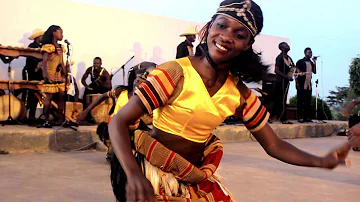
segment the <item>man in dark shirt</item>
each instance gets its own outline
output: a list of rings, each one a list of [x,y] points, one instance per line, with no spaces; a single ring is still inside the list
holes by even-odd
[[[279,44],[279,48],[281,52],[276,59],[275,70],[276,75],[277,77],[275,93],[275,105],[271,114],[272,117],[276,116],[283,124],[293,124],[287,120],[286,113],[286,106],[287,96],[289,88],[289,81],[291,81],[294,79],[288,75],[291,67],[294,67],[294,64],[290,56],[288,56],[288,52],[290,51],[290,46],[285,42],[283,42]]]
[[[312,57],[312,51],[311,48],[306,48],[304,51],[305,56],[304,58],[297,61],[296,66],[298,69],[302,74],[298,76],[296,80],[297,98],[297,109],[299,116],[299,120],[298,120],[300,123],[305,122],[312,122],[311,120],[311,116],[310,112],[312,92],[312,87],[311,83],[312,73],[316,74],[316,57]],[[311,57],[313,60],[314,61],[311,61]]]
[[[27,57],[25,66],[23,69],[23,80],[27,80],[31,81],[35,80],[39,81],[43,80],[43,76],[41,66],[39,63],[42,60],[40,59],[29,57]],[[27,97],[26,108],[29,109],[29,121],[33,121],[35,120],[35,116],[37,105],[39,101],[37,97],[35,96],[35,92],[29,89]],[[35,29],[32,34],[28,39],[34,41],[30,44],[29,44],[28,48],[40,48],[41,46],[42,37],[44,33],[45,32],[39,29]],[[26,97],[26,91],[24,91],[22,97],[23,101],[25,101]]]
[[[194,28],[192,27],[190,27],[186,32],[180,35],[181,37],[184,36],[186,37],[186,40],[183,42],[179,44],[177,48],[176,59],[189,56],[194,56],[193,44],[191,43],[195,42],[196,38],[196,34],[197,34]]]
[[[96,57],[93,61],[93,66],[88,68],[84,74],[81,81],[83,85],[84,85],[86,89],[85,90],[83,99],[84,105],[86,102],[86,96],[90,94],[102,94],[106,92],[111,90],[112,86],[110,76],[109,74],[104,67],[101,67],[102,63],[102,61],[100,57]],[[86,82],[86,78],[87,79],[90,74],[91,79],[91,83],[89,86]],[[86,107],[85,104],[84,107]]]

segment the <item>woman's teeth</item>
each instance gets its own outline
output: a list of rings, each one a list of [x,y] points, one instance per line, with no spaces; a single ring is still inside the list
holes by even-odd
[[[228,50],[224,47],[216,43],[215,42],[216,47],[217,47],[221,50],[226,51]]]

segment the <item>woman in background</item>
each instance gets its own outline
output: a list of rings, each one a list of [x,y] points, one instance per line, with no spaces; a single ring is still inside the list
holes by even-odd
[[[55,124],[61,124],[64,120],[64,105],[65,85],[66,71],[63,59],[63,55],[66,51],[65,47],[57,43],[63,39],[63,31],[60,26],[55,25],[51,25],[44,34],[42,42],[41,53],[42,51],[42,66],[44,81],[42,92],[46,94],[44,105],[45,122],[42,126],[46,128],[52,128],[49,120],[51,101],[57,96],[58,103],[57,120]]]

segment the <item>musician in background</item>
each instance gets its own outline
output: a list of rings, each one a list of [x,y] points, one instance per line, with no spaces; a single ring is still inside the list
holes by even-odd
[[[186,38],[186,40],[179,44],[177,48],[176,59],[189,56],[194,56],[193,43],[195,42],[196,38],[196,34],[197,34],[194,28],[193,27],[189,27],[187,31],[179,36],[181,36],[181,37],[185,36]]]
[[[310,109],[311,105],[312,91],[312,86],[311,81],[312,77],[312,73],[316,74],[316,62],[317,58],[315,57],[312,58],[312,52],[311,48],[306,48],[304,51],[305,56],[304,58],[297,61],[296,66],[302,74],[298,76],[296,80],[297,98],[297,109],[299,116],[298,122],[302,123],[305,122],[312,122],[311,119]],[[311,61],[311,57],[312,59],[314,61]]]
[[[128,75],[128,86],[119,86],[114,89],[103,94],[93,102],[77,116],[77,122],[79,123],[87,118],[88,114],[97,106],[104,101],[109,98],[117,99],[115,105],[109,113],[108,123],[114,115],[124,106],[128,103],[129,99],[133,96],[135,88],[139,87],[140,84],[146,81],[146,79],[150,72],[156,68],[157,64],[150,62],[143,62],[135,66],[130,69]],[[111,143],[110,142],[107,127],[107,123],[100,123],[97,129],[97,133],[99,137],[104,143],[108,148],[106,159],[109,160],[110,158]],[[141,117],[141,121],[139,120],[129,129],[133,130],[141,128],[147,130],[147,125],[152,124],[152,115],[145,115]]]
[[[286,115],[286,106],[287,96],[289,88],[289,81],[293,81],[293,78],[290,76],[288,76],[291,67],[294,67],[294,63],[290,56],[289,57],[288,53],[290,50],[290,46],[285,42],[283,42],[279,44],[279,48],[281,52],[276,59],[275,70],[277,77],[275,93],[275,105],[271,114],[271,117],[274,118],[275,116],[284,124],[292,124],[292,122],[288,121]]]
[[[83,103],[86,103],[86,96],[90,94],[102,94],[112,89],[111,79],[109,74],[104,67],[101,67],[102,63],[102,59],[100,57],[96,57],[93,61],[93,66],[88,68],[84,74],[81,81],[83,85],[84,85],[86,89],[85,90],[83,99]],[[86,82],[87,77],[88,78],[89,75],[91,79],[91,83],[89,86]]]
[[[27,80],[31,81],[35,80],[39,81],[43,80],[43,73],[41,67],[41,59],[37,59],[32,57],[27,57],[26,60],[26,64],[24,68],[23,69],[23,80]],[[35,116],[37,105],[39,101],[37,97],[35,96],[35,92],[32,90],[27,91],[29,92],[24,91],[22,97],[22,99],[25,103],[26,96],[26,92],[28,95],[26,104],[26,108],[29,109],[29,121],[33,121],[35,120]],[[42,40],[44,33],[45,32],[39,29],[35,29],[32,34],[28,39],[34,41],[30,44],[29,44],[28,48],[40,48]]]
[[[53,25],[48,28],[43,37],[41,51],[43,55],[42,68],[43,72],[44,82],[42,89],[42,92],[46,94],[44,105],[44,109],[45,121],[43,127],[47,128],[51,128],[51,125],[49,121],[50,110],[51,102],[53,98],[58,97],[57,101],[58,107],[58,111],[55,124],[57,125],[62,123],[65,119],[64,112],[64,105],[65,85],[66,73],[67,71],[63,59],[63,55],[66,51],[65,47],[57,43],[63,39],[63,30],[58,25]]]

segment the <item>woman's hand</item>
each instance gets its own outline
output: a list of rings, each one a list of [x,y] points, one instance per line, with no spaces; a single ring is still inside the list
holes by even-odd
[[[151,184],[142,173],[137,173],[126,177],[128,178],[127,179],[126,192],[126,197],[127,201],[131,202],[135,202],[139,201],[144,202],[155,202],[154,192],[153,188]]]
[[[327,155],[321,159],[321,163],[320,167],[329,169],[333,169],[337,167],[339,165],[350,165],[350,161],[347,158],[349,151],[351,148],[351,144],[349,141],[341,146],[333,150]]]
[[[348,117],[349,117],[349,110],[348,110],[345,108],[344,108],[340,110],[340,112],[343,116]]]

